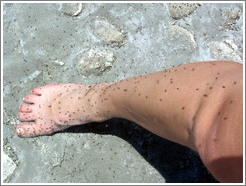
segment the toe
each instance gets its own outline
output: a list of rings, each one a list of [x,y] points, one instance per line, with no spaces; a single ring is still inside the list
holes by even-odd
[[[55,131],[51,129],[53,128],[44,127],[42,124],[30,123],[22,123],[16,127],[16,132],[19,137],[33,137],[43,135],[49,135],[53,133]]]
[[[19,106],[19,111],[22,112],[28,113],[32,112],[32,107],[31,109],[32,105],[28,104],[23,104]]]
[[[43,90],[44,91],[48,88],[53,87],[59,85],[57,84],[48,84],[50,85],[42,86],[38,87],[32,90],[32,94],[36,95],[40,95],[39,96],[43,94]]]
[[[30,94],[32,95],[29,95],[22,99],[26,102],[29,103],[34,103],[38,101],[40,97],[41,96],[34,95]]]
[[[34,121],[35,119],[34,115],[31,113],[19,112],[19,117],[20,121]]]
[[[42,87],[38,87],[32,90],[31,93],[35,95],[39,95],[40,96],[41,95],[43,91],[45,86],[40,86]]]

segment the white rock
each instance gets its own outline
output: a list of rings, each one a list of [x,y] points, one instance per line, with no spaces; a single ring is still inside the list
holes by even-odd
[[[227,46],[231,48],[235,51],[237,51],[238,48],[236,44],[231,40],[225,40],[224,43],[228,45]]]
[[[233,8],[235,9],[231,9],[223,11],[222,16],[222,17],[224,20],[224,27],[227,29],[234,29],[236,25],[235,25],[238,20],[242,17],[242,13],[240,9],[238,8]]]
[[[203,4],[199,3],[168,3],[168,7],[171,17],[175,19],[180,19],[186,17],[191,14],[199,7]]]
[[[210,51],[214,59],[219,60],[224,60],[238,62],[242,62],[242,60],[239,55],[236,54],[237,47],[232,41],[228,40],[227,40],[223,42],[213,42],[209,44]]]
[[[119,47],[123,45],[125,40],[126,35],[124,31],[118,28],[118,26],[114,25],[104,18],[97,18],[95,21],[95,26],[94,33],[100,40],[103,44],[114,46],[119,46]]]
[[[16,168],[16,165],[13,161],[8,155],[3,152],[2,153],[3,169],[3,180],[6,180],[8,176],[12,174]]]
[[[112,67],[115,59],[115,56],[113,52],[108,50],[104,50],[96,49],[91,48],[79,56],[76,66],[77,70],[83,75],[89,75],[93,74],[96,75],[100,75],[106,70]]]
[[[72,16],[74,16],[74,17],[79,15],[82,11],[83,5],[82,3],[62,3],[61,6],[61,11],[65,14]]]
[[[193,35],[187,30],[179,26],[175,25],[167,27],[169,38],[170,41],[177,42],[174,44],[182,45],[182,48],[186,48],[190,50],[193,50],[197,48],[197,44],[195,40]]]

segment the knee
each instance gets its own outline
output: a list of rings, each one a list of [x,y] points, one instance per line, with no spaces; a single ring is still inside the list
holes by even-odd
[[[210,136],[208,140],[204,141],[204,143],[197,148],[197,150],[201,158],[201,159],[208,170],[214,177],[214,178],[223,183],[242,183],[243,181],[243,154],[241,148],[237,148],[233,149],[234,148],[230,146],[230,144],[225,141],[218,141],[216,144],[213,139],[212,142]],[[237,146],[236,144],[233,146]]]
[[[225,183],[242,183],[243,181],[243,156],[239,156],[237,157],[225,157],[208,161],[204,163],[205,165],[213,176],[219,181]]]

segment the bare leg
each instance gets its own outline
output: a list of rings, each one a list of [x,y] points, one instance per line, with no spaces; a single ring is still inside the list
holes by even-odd
[[[110,118],[117,117],[125,118],[134,121],[150,131],[164,138],[186,146],[198,152],[205,165],[215,177],[222,182],[242,182],[243,151],[243,70],[241,64],[228,62],[205,62],[183,65],[167,70],[151,74],[125,80],[118,83],[91,86],[78,85],[75,90],[67,92],[63,85],[56,85],[56,88],[42,87],[40,94],[31,95],[32,101],[26,100],[33,105],[25,105],[20,108],[20,119],[28,122],[17,126],[17,132],[20,136],[27,137],[52,133],[70,126],[86,123],[93,121],[102,121]],[[30,121],[36,122],[30,125]]]

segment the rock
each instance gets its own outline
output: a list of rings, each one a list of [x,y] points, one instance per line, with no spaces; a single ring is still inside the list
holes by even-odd
[[[110,69],[113,65],[114,59],[115,61],[115,56],[113,52],[108,50],[103,49],[105,50],[93,49],[92,48],[88,50],[81,55],[79,57],[78,61],[76,65],[77,70],[83,75],[89,75],[93,74],[98,76],[108,69]]]
[[[16,165],[10,157],[6,154],[4,153],[6,152],[2,152],[3,169],[3,180],[6,180],[8,176],[9,176],[13,173],[16,168]]]
[[[75,17],[76,16],[77,16],[82,12],[83,4],[81,3],[62,3],[61,8],[61,10],[64,14]]]
[[[192,51],[197,48],[197,44],[195,40],[193,35],[187,30],[179,26],[175,25],[167,27],[168,33],[168,37],[171,42],[176,46],[181,46],[178,48],[184,48],[182,49]]]
[[[237,45],[231,40],[225,40],[224,43],[229,47],[235,51],[239,50],[238,49]]]
[[[111,23],[107,20],[103,18],[97,18],[95,21],[95,25],[94,34],[95,34],[97,38],[99,38],[102,43],[108,45],[112,46],[116,46],[121,47],[124,43],[126,37],[126,33],[115,25]]]
[[[168,7],[170,14],[173,19],[180,19],[186,17],[191,14],[199,7],[203,4],[199,3],[168,3]]]
[[[222,16],[224,20],[224,28],[229,29],[235,29],[235,26],[237,25],[235,25],[237,21],[241,18],[242,14],[241,10],[238,8],[233,8],[235,9],[231,9],[224,11],[223,10]]]
[[[210,51],[214,59],[219,60],[225,60],[229,61],[240,62],[242,63],[242,60],[239,55],[236,54],[237,48],[237,47],[231,40],[227,40],[223,42],[214,42],[210,43],[210,47],[209,45]]]

